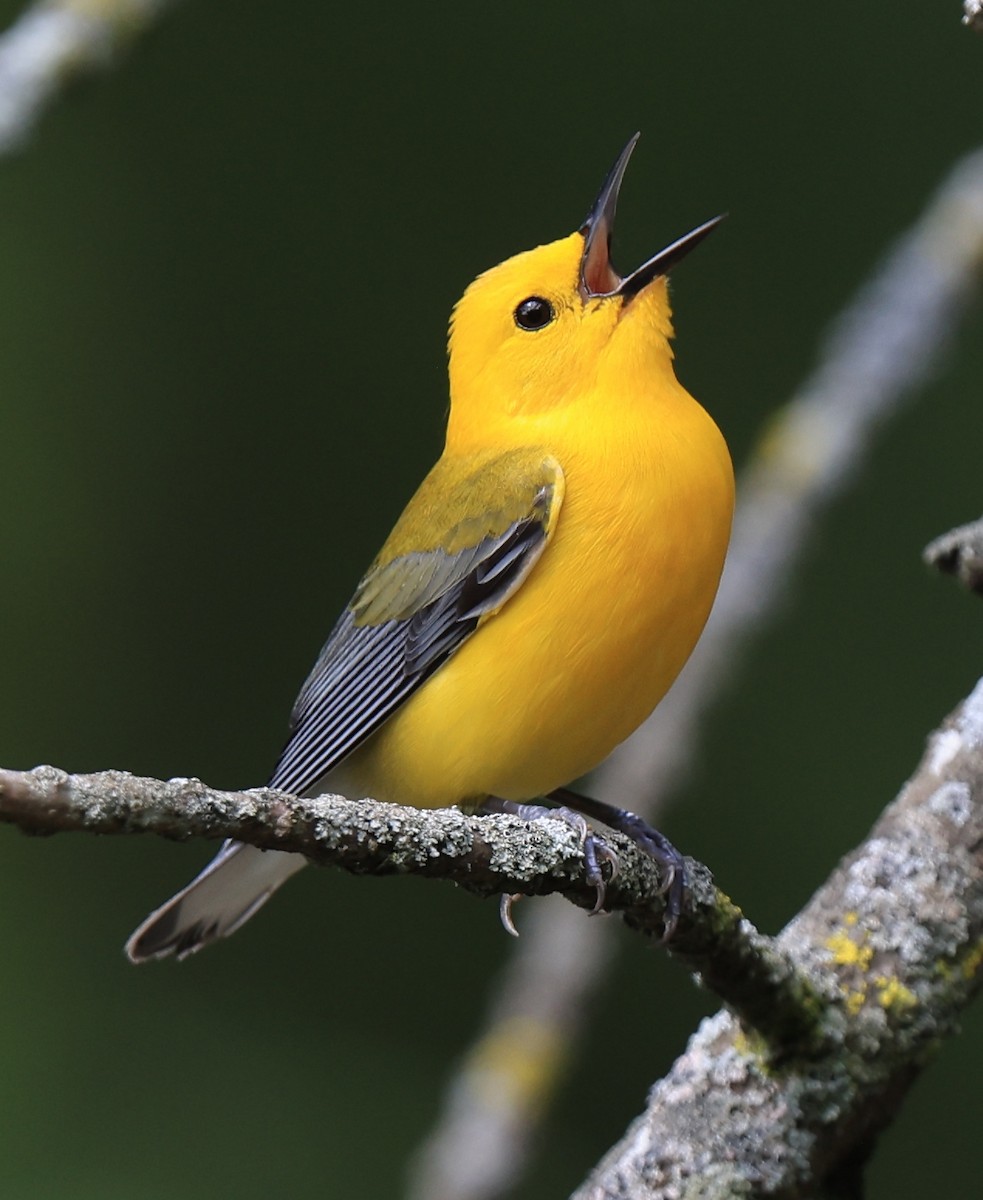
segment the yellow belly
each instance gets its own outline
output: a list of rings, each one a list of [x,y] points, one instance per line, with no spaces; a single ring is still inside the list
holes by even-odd
[[[708,416],[692,400],[669,427],[646,439],[635,429],[616,442],[599,436],[597,447],[548,446],[563,466],[567,487],[554,537],[524,584],[384,726],[341,766],[333,782],[341,791],[424,807],[477,803],[488,794],[519,801],[542,795],[590,771],[644,720],[666,692],[695,645],[710,610],[724,560],[733,502],[733,482],[727,449]]]

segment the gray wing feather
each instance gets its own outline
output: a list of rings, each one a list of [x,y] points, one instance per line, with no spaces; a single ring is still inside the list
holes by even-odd
[[[372,734],[473,633],[483,616],[497,610],[526,577],[545,547],[552,489],[544,485],[537,493],[530,515],[513,523],[503,534],[486,538],[454,555],[436,551],[411,554],[366,577],[349,607],[337,623],[301,691],[292,715],[290,734],[269,785],[299,795],[309,790]],[[371,607],[380,609],[398,614],[381,624],[359,624],[359,615]],[[405,598],[399,595],[408,577],[414,581]]]

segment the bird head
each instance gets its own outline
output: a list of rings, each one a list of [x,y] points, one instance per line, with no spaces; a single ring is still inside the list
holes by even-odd
[[[584,223],[574,234],[518,255],[482,274],[470,286],[454,310],[449,338],[451,405],[449,436],[468,441],[497,416],[507,420],[554,413],[601,391],[644,390],[646,380],[672,373],[671,323],[666,274],[723,219],[716,217],[679,238],[625,277],[612,266],[610,250],[618,195],[628,161],[639,136],[632,137],[610,171]]]

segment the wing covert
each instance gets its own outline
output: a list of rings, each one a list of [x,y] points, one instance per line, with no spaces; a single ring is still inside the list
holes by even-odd
[[[297,699],[291,718],[291,732],[269,784],[297,795],[308,791],[373,733],[404,702],[469,638],[482,621],[498,611],[532,571],[553,531],[563,494],[563,474],[556,460],[539,450],[487,460],[448,489],[440,462],[417,493],[331,633]],[[454,514],[455,521],[435,524],[445,531],[441,545],[425,549],[404,548],[422,540],[413,533],[422,506],[425,524],[432,528],[440,515],[434,500]]]

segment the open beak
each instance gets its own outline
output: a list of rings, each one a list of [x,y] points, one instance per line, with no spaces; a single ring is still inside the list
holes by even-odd
[[[664,276],[724,219],[723,215],[712,218],[670,244],[626,277],[621,277],[611,264],[610,251],[617,201],[625,170],[640,135],[636,133],[630,139],[610,171],[580,231],[585,239],[580,272],[580,294],[585,301],[592,298],[619,296],[627,301],[658,276]]]

